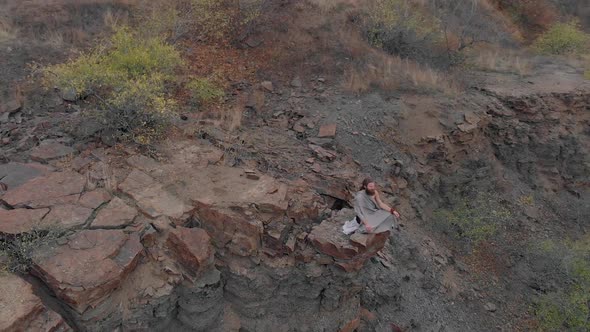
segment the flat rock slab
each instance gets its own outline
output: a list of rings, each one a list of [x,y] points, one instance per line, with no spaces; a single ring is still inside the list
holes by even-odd
[[[112,196],[103,188],[100,188],[95,190],[87,192],[82,195],[78,201],[79,205],[92,209],[96,209],[103,204],[110,201]]]
[[[74,153],[75,151],[74,149],[68,146],[55,142],[49,143],[42,143],[38,146],[31,150],[30,156],[32,160],[40,162],[45,162],[56,159],[61,158]]]
[[[209,236],[205,230],[196,228],[177,227],[169,232],[166,243],[167,246],[174,255],[179,263],[181,263],[192,275],[198,275],[203,271],[213,264],[213,250]]]
[[[201,169],[183,169],[181,174],[170,171],[164,183],[179,197],[198,202],[202,204],[229,207],[247,208],[252,205],[256,205],[258,209],[264,212],[285,212],[288,206],[287,193],[287,185],[265,175],[259,175],[257,180],[249,179],[243,169],[221,166],[209,166]]]
[[[84,225],[91,215],[94,209],[92,209],[77,205],[71,204],[66,204],[62,205],[58,205],[51,207],[51,211],[43,219],[43,227],[49,227],[53,226],[61,229],[68,229]]]
[[[128,205],[121,199],[115,196],[104,208],[100,210],[91,225],[94,228],[109,228],[122,227],[131,224],[137,215],[138,213],[136,209]]]
[[[69,237],[67,243],[56,247],[46,247],[40,248],[33,254],[33,262],[32,273],[44,281],[57,297],[81,314],[89,307],[94,307],[101,302],[114,291],[137,265],[143,249],[137,233],[127,234],[120,230],[83,230]]]
[[[37,208],[50,206],[61,199],[67,196],[76,195],[82,192],[87,179],[79,173],[68,171],[63,172],[54,172],[42,177],[37,177],[30,180],[16,188],[10,189],[0,198],[9,205],[13,207],[33,207]]]
[[[43,217],[49,213],[49,209],[28,209],[0,210],[0,234],[11,234],[13,235],[28,232],[34,229],[41,229],[42,227],[41,220],[42,222]]]
[[[33,163],[26,164],[22,163],[11,162],[6,164],[0,165],[0,182],[4,183],[9,189],[13,189],[21,185],[34,178],[46,175],[52,172],[52,168],[44,165]]]
[[[73,331],[60,315],[45,307],[39,297],[35,296],[32,286],[17,276],[10,274],[5,274],[0,277],[0,331]]]
[[[163,188],[163,185],[157,182],[148,175],[140,171],[134,169],[129,175],[124,182],[119,185],[120,190],[130,196],[136,201],[138,206],[141,210],[152,218],[156,218],[162,215],[177,219],[181,217],[186,212],[190,211],[191,207],[187,205],[177,197]]]

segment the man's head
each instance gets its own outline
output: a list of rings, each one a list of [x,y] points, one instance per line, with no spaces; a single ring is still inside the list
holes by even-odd
[[[362,187],[368,195],[374,195],[376,190],[376,185],[375,181],[370,178],[365,178],[362,183]]]

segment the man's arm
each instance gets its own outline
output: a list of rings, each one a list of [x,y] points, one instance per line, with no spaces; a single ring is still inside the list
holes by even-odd
[[[378,192],[376,192],[375,195],[376,200],[380,208],[384,210],[388,211],[394,215],[398,218],[400,217],[400,216],[396,209],[393,208],[386,204],[382,201]]]

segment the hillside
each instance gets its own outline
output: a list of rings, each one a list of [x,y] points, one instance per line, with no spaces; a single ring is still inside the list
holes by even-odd
[[[179,0],[171,1],[111,0],[0,1],[0,181],[0,331],[590,331],[590,5],[577,0],[485,1],[342,0],[270,1]],[[366,176],[375,179],[384,200],[397,208],[402,217],[390,233],[344,235],[340,227],[354,216],[353,196]]]

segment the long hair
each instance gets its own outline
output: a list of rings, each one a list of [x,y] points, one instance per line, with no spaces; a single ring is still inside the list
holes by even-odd
[[[366,178],[362,181],[362,185],[360,189],[360,190],[364,190],[366,189],[368,184],[374,182],[376,182],[371,178]]]

